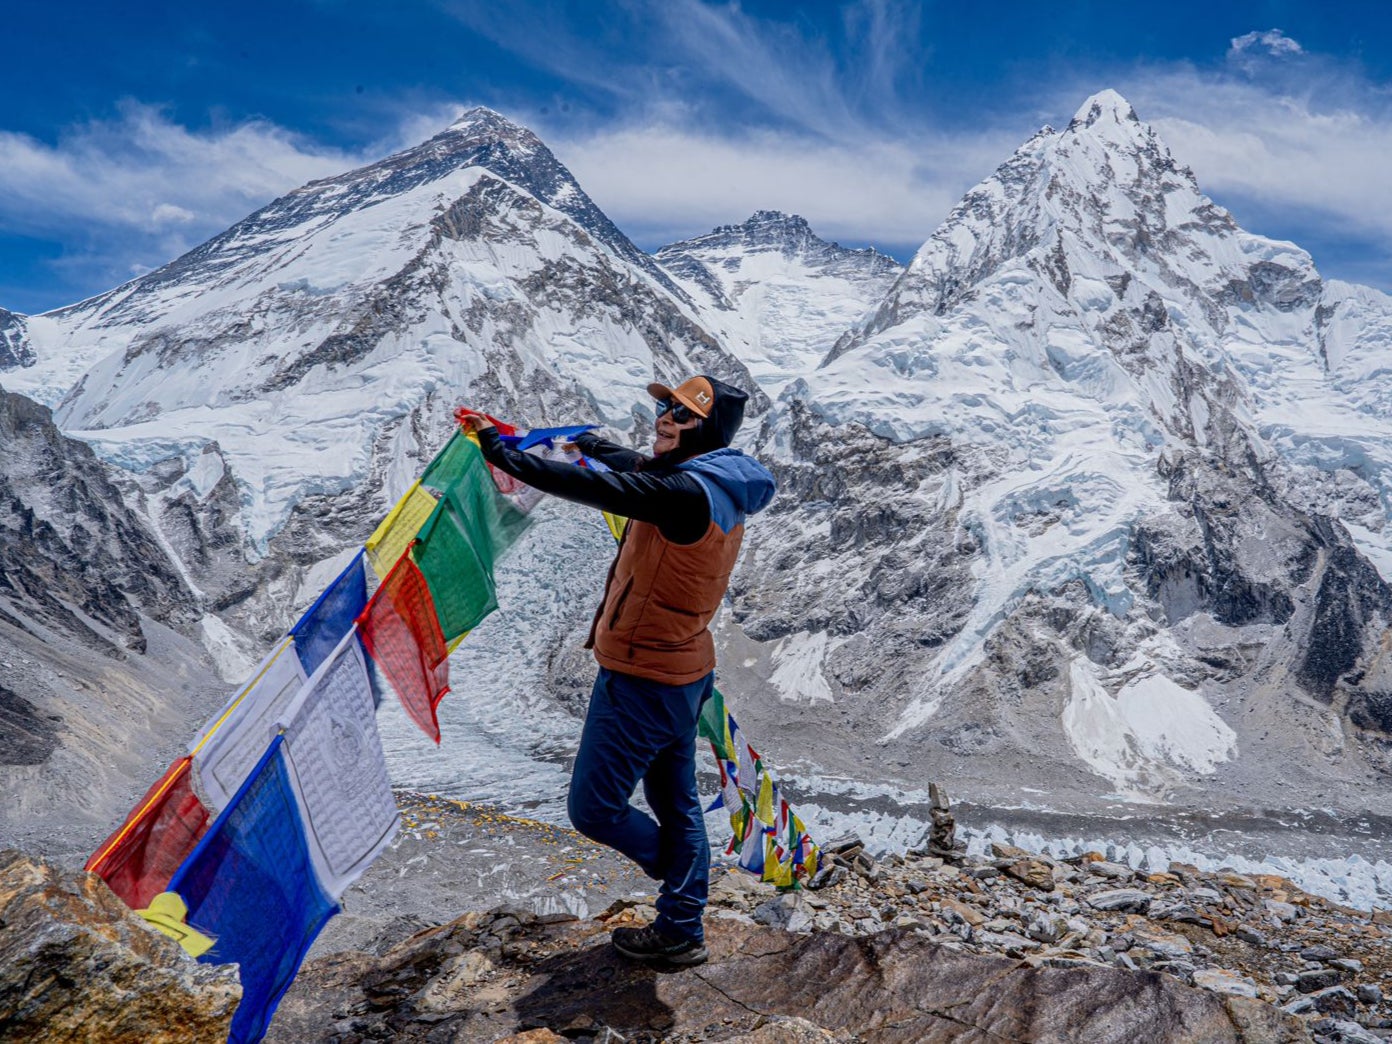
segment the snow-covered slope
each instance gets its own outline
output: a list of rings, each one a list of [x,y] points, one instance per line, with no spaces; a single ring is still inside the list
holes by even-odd
[[[774,395],[789,381],[811,370],[821,361],[843,333],[881,299],[902,269],[896,261],[871,249],[851,250],[819,239],[803,218],[774,211],[759,211],[740,225],[720,226],[708,234],[661,248],[655,258],[699,305],[702,321],[745,363],[762,386]]]
[[[1241,231],[1116,94],[1090,98],[1066,130],[1040,132],[959,205],[903,272],[882,256],[821,243],[799,219],[768,213],[645,258],[609,223],[533,135],[482,109],[413,151],[289,194],[165,269],[79,305],[35,318],[0,314],[0,384],[57,404],[60,421],[137,476],[136,505],[211,619],[266,639],[310,600],[446,435],[452,406],[469,401],[530,425],[592,418],[636,442],[650,423],[641,386],[696,369],[784,388],[775,411],[756,394],[752,425],[781,482],[779,498],[749,524],[745,554],[717,626],[722,687],[807,807],[905,837],[918,828],[904,806],[929,778],[977,801],[1101,813],[1115,800],[1164,800],[1193,806],[1370,808],[1387,799],[1392,755],[1388,505],[1392,503],[1392,301],[1373,290],[1322,281],[1304,251]],[[504,605],[455,655],[459,686],[441,710],[449,743],[425,753],[413,728],[388,717],[384,732],[400,781],[561,815],[564,769],[593,665],[578,643],[612,545],[582,510],[549,502],[502,570]]]
[[[1361,804],[1385,792],[1392,765],[1392,666],[1386,657],[1392,593],[1367,559],[1387,562],[1392,498],[1392,368],[1386,367],[1391,301],[1371,290],[1324,283],[1299,247],[1246,233],[1212,202],[1120,96],[1106,91],[1087,101],[1064,131],[1042,130],[957,206],[870,315],[840,340],[826,365],[788,386],[762,438],[792,496],[775,504],[779,526],[758,528],[737,601],[751,635],[772,644],[769,674],[810,658],[828,684],[783,692],[787,700],[830,694],[791,713],[811,733],[846,724],[864,740],[826,757],[849,775],[868,742],[882,739],[898,772],[965,773],[987,790],[1027,773],[1044,789],[1149,797],[1269,792],[1279,768],[1313,791]]]
[[[646,382],[703,370],[751,385],[747,372],[694,320],[692,304],[663,271],[618,231],[534,135],[486,109],[475,109],[425,144],[370,166],[293,191],[161,270],[77,306],[26,319],[35,364],[3,373],[5,385],[58,403],[57,417],[66,430],[80,432],[111,459],[145,475],[173,475],[150,484],[158,519],[177,496],[204,505],[217,493],[220,536],[191,532],[209,521],[172,519],[172,542],[196,559],[211,539],[244,538],[260,556],[278,539],[298,556],[334,552],[403,488],[448,431],[452,407],[471,401],[530,425],[586,418],[627,434],[650,423],[642,390]],[[248,587],[231,560],[204,580],[223,603]]]

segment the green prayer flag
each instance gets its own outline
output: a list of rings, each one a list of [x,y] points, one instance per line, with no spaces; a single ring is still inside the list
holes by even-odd
[[[726,710],[722,694],[717,689],[713,689],[712,695],[703,703],[698,720],[698,735],[714,745],[723,753],[726,746]]]
[[[421,529],[411,553],[429,588],[444,637],[448,642],[472,629],[497,607],[496,590],[490,563],[487,567],[477,552],[478,538],[469,531],[468,524],[459,514],[451,498],[447,497],[440,501]]]
[[[423,473],[421,481],[453,501],[459,517],[466,520],[468,534],[481,561],[491,576],[497,560],[518,538],[528,525],[528,517],[499,492],[477,443],[460,432],[456,432]]]

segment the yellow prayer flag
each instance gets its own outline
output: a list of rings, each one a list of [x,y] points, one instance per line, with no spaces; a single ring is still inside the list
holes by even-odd
[[[604,511],[602,513],[611,534],[616,541],[620,540],[628,523],[629,519],[610,512]]]
[[[762,776],[757,803],[756,816],[764,824],[772,826],[774,821],[773,793],[774,789],[771,776],[765,772]]]
[[[435,496],[421,485],[419,478],[410,487],[379,525],[365,544],[368,557],[378,578],[383,580],[413,541],[437,504]]]
[[[196,959],[213,947],[215,940],[199,932],[185,923],[187,907],[183,899],[176,893],[165,891],[152,899],[148,908],[134,911],[143,919],[160,932],[176,940],[185,951]]]

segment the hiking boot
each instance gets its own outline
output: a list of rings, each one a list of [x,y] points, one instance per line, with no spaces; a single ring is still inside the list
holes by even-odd
[[[674,939],[651,925],[639,928],[620,927],[613,930],[611,940],[616,950],[627,958],[643,961],[661,961],[681,965],[694,965],[704,963],[709,955],[702,942],[689,939]]]

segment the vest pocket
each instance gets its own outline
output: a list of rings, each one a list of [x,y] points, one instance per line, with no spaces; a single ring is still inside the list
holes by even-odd
[[[634,578],[630,577],[625,584],[614,604],[608,623],[608,629],[613,632],[616,628],[623,608],[634,584]]]

